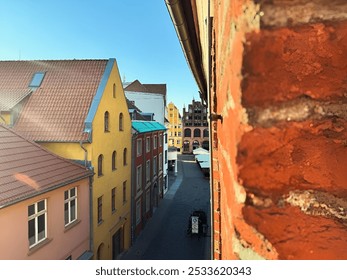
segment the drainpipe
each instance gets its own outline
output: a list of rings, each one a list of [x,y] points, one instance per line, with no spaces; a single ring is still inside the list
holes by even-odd
[[[90,176],[89,179],[89,197],[90,195],[89,201],[90,211],[89,209],[90,219],[90,242],[89,246],[91,251],[94,255],[93,232],[93,202],[92,204],[93,198],[93,176]],[[83,149],[84,153],[84,164],[85,168],[90,168],[88,169],[93,170],[92,167],[88,167],[88,153],[87,149],[83,146],[83,142],[81,140],[80,142],[80,147]]]
[[[213,220],[214,214],[214,209],[213,176],[213,133],[212,135],[213,128],[211,123],[211,119],[208,117],[209,122],[209,126],[210,160],[210,167],[209,165],[210,171],[210,214],[211,236],[211,241],[210,248],[211,260],[215,259],[214,258],[214,218]],[[208,49],[208,65],[207,70],[208,68],[207,83],[207,103],[209,117],[212,113],[211,104],[211,72],[212,74],[211,67],[211,41],[212,31],[211,27],[210,6],[211,5],[210,0],[208,0],[208,19],[207,23],[208,23],[207,31]]]
[[[83,148],[83,143],[84,142],[80,141],[80,146],[84,151],[84,163],[85,161],[84,165],[87,169],[88,165],[87,162],[88,158],[88,152],[86,148],[84,146]]]

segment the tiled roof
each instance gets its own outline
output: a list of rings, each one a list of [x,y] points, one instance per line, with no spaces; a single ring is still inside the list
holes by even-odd
[[[151,132],[153,131],[164,130],[162,131],[166,130],[166,127],[158,122],[152,121],[132,121],[132,128],[139,132],[140,133]]]
[[[89,171],[79,165],[68,160],[57,156],[49,152],[38,145],[24,138],[5,126],[0,124],[0,208],[28,198],[50,190],[87,177],[93,174]]]
[[[47,60],[43,61],[0,61],[0,103],[8,103],[7,107],[11,105],[6,96],[10,90],[14,92],[19,91],[27,91],[34,74],[37,72],[44,72],[45,74],[40,87],[34,90],[23,109],[15,125],[15,130],[19,132],[26,138],[37,141],[52,141],[73,142],[87,139],[87,135],[83,133],[84,129],[84,122],[88,113],[90,106],[98,88],[108,60]],[[17,100],[15,96],[13,99]]]
[[[154,93],[161,94],[164,96],[166,96],[167,89],[166,88],[166,84],[143,84],[138,81],[138,80],[136,80],[126,86],[125,86],[124,90],[129,91],[135,92],[139,92]]]

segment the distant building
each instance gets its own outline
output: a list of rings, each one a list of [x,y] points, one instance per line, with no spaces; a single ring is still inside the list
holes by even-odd
[[[183,126],[183,148],[182,153],[192,153],[194,149],[201,147],[205,149],[209,150],[209,137],[207,115],[207,110],[205,106],[200,102],[193,99],[191,104],[188,105],[188,109],[183,108],[183,120],[182,118]]]
[[[144,227],[146,223],[151,217],[154,209],[158,207],[159,202],[163,197],[164,192],[163,187],[163,161],[164,153],[163,149],[164,145],[164,140],[163,135],[166,130],[165,126],[156,121],[143,121],[133,120],[132,123],[132,145],[133,149],[132,158],[132,193],[131,197],[132,211],[132,240],[134,241]]]
[[[92,258],[90,239],[90,177],[94,174],[89,170],[78,164],[50,153],[37,144],[27,140],[4,125],[0,124],[0,224],[2,225],[0,233],[0,260],[41,260],[88,259]]]
[[[166,84],[143,84],[137,80],[136,81],[123,83],[124,90],[126,97],[129,101],[134,103],[142,112],[142,116],[149,120],[156,121],[165,126],[166,124],[166,97],[167,91]],[[164,140],[163,147],[165,156],[163,158],[163,186],[164,194],[168,189],[168,184],[167,169],[168,171],[167,154],[168,147],[167,138],[167,133],[165,130],[164,135]]]
[[[168,115],[167,117],[169,122],[168,127],[168,143],[169,147],[176,147],[180,152],[182,148],[182,141],[183,137],[182,130],[182,118],[178,108],[175,106],[173,102],[170,102],[167,107]]]

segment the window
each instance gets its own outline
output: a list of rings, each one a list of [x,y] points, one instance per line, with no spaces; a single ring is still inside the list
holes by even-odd
[[[77,220],[77,188],[75,187],[73,188],[68,190],[64,192],[64,212],[65,226],[66,226]]]
[[[137,139],[137,156],[141,156],[142,154],[142,139]]]
[[[153,142],[153,148],[156,149],[157,147],[157,137],[155,134]]]
[[[150,150],[150,137],[147,137],[146,140],[146,152],[149,152]]]
[[[112,188],[111,193],[111,208],[113,214],[116,210],[116,188]]]
[[[123,155],[123,165],[126,166],[127,164],[127,148],[124,148]]]
[[[157,173],[157,159],[156,155],[153,159],[153,175],[154,177]]]
[[[181,137],[181,132],[178,132],[178,136]]]
[[[104,114],[104,132],[109,132],[109,113],[107,110]]]
[[[45,73],[43,72],[38,72],[34,73],[33,77],[29,85],[29,87],[39,87],[41,84],[45,75]]]
[[[147,160],[146,163],[146,182],[149,182],[150,180],[150,160]]]
[[[161,152],[159,155],[159,171],[162,171],[163,167],[162,169],[163,165],[163,156]]]
[[[102,223],[103,219],[102,221],[102,196],[97,199],[98,204],[97,213],[97,220],[98,224]]]
[[[138,200],[136,203],[136,225],[138,225],[141,221],[141,200]]]
[[[141,190],[142,186],[142,165],[141,165],[137,167],[136,178],[137,181],[136,188],[137,191]]]
[[[201,137],[201,133],[200,129],[194,129],[194,137]]]
[[[101,155],[103,154],[99,155],[98,160],[98,176],[102,176],[103,174],[103,155]]]
[[[179,140],[177,140],[177,144],[180,145],[181,143],[181,141]]]
[[[163,134],[160,134],[159,137],[159,146],[162,147],[163,143]]]
[[[191,137],[191,129],[187,128],[184,130],[184,137]]]
[[[116,151],[113,151],[112,156],[112,170],[116,170]]]
[[[126,181],[124,181],[123,184],[123,204],[127,203],[126,202],[126,194],[127,196],[126,189]]]
[[[123,124],[123,113],[120,113],[119,116],[119,131],[123,131],[123,127],[124,129]]]
[[[47,238],[47,203],[45,199],[38,202],[28,206],[28,229],[29,247],[32,247],[39,243]]]
[[[150,191],[149,189],[146,193],[146,213],[149,212],[150,208]]]
[[[116,85],[114,82],[113,87],[113,98],[116,98]]]
[[[167,151],[165,151],[165,164],[169,163],[168,162]]]
[[[165,132],[165,144],[167,144],[167,134]]]

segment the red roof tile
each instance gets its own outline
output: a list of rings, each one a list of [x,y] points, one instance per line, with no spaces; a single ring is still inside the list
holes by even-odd
[[[13,203],[32,197],[49,190],[87,177],[93,174],[81,166],[66,159],[60,157],[49,152],[38,145],[22,137],[12,130],[0,124],[0,208]]]
[[[87,135],[83,133],[84,129],[84,122],[88,113],[92,100],[95,95],[106,67],[108,60],[49,60],[45,61],[0,61],[0,104],[6,103],[10,106],[7,95],[12,92],[23,92],[28,91],[30,82],[36,72],[45,72],[45,75],[40,86],[31,94],[18,119],[15,125],[15,129],[25,137],[32,140],[39,141],[50,141],[73,142],[82,140],[86,140]],[[19,93],[10,100],[17,100]]]

